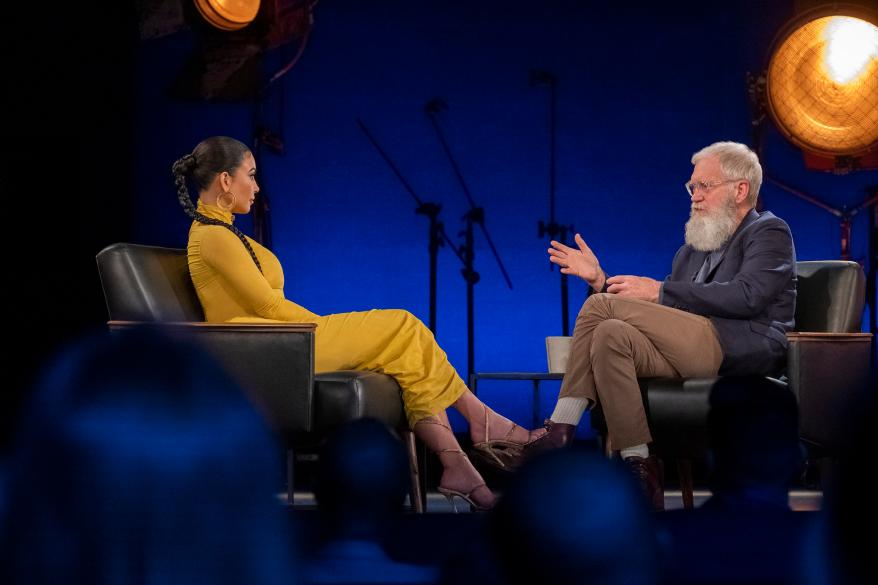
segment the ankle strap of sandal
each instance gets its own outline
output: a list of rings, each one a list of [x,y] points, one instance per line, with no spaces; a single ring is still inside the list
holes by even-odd
[[[437,417],[432,416],[426,417],[421,419],[416,422],[414,426],[423,423],[436,425],[446,429],[452,431],[451,427],[443,423],[437,419]]]

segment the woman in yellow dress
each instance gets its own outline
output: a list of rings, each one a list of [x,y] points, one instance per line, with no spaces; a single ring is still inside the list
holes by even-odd
[[[247,145],[228,137],[211,137],[198,144],[195,149],[175,162],[173,168],[180,203],[193,221],[189,234],[188,261],[191,277],[208,322],[248,322],[271,321],[316,323],[315,344],[315,366],[316,372],[349,369],[377,371],[394,377],[400,385],[408,423],[418,437],[439,456],[443,469],[439,491],[450,499],[461,497],[477,508],[488,509],[494,505],[496,498],[463,452],[451,430],[445,410],[454,406],[468,422],[475,449],[493,464],[505,468],[511,454],[539,436],[542,431],[529,432],[489,408],[467,389],[430,332],[412,313],[398,309],[318,315],[283,297],[283,270],[275,254],[233,227],[234,214],[248,214],[259,190],[256,180],[256,163]],[[191,181],[199,195],[197,207],[191,202],[186,181]]]

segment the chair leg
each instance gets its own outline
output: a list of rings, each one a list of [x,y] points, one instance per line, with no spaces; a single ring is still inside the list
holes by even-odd
[[[422,496],[416,441],[414,434],[411,430],[405,429],[402,433],[406,448],[409,464],[411,489],[410,487],[410,501],[415,512],[420,514],[425,512],[424,502]]]
[[[294,473],[295,455],[293,449],[288,449],[286,453],[286,473],[287,493],[288,503],[291,507],[294,503]]]
[[[694,509],[693,478],[691,461],[686,459],[678,459],[676,463],[680,486],[682,495],[683,505],[685,509]]]
[[[612,458],[613,454],[613,448],[610,441],[608,434],[603,433],[599,435],[599,443],[604,453],[607,458]]]

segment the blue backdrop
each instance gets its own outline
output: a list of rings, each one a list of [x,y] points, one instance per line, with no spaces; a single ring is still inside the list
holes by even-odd
[[[610,273],[634,273],[663,279],[681,239],[690,204],[682,186],[691,173],[690,155],[717,139],[751,142],[745,72],[763,70],[773,36],[793,14],[792,1],[712,3],[618,3],[553,0],[539,1],[335,0],[318,4],[311,41],[298,65],[272,90],[265,112],[286,143],[283,156],[265,152],[257,162],[262,190],[270,198],[273,248],[286,270],[286,296],[320,314],[372,308],[404,308],[428,320],[427,219],[414,215],[414,204],[356,126],[358,116],[373,130],[423,199],[440,203],[447,232],[456,239],[467,204],[422,107],[430,98],[441,97],[449,106],[439,119],[515,286],[508,290],[481,234],[476,237],[476,264],[483,280],[476,286],[476,371],[546,371],[544,336],[561,334],[560,285],[546,258],[547,240],[537,238],[537,221],[548,219],[548,90],[529,86],[529,69],[548,69],[557,76],[557,218],[582,233]],[[167,97],[167,87],[193,45],[193,34],[184,32],[140,44],[136,80],[134,226],[137,242],[184,247],[189,221],[178,206],[169,171],[171,162],[206,136],[224,133],[252,143],[253,103],[178,102]],[[769,128],[763,165],[775,176],[836,206],[859,204],[878,177],[874,171],[840,176],[805,171],[800,152]],[[800,260],[839,257],[839,221],[826,212],[767,184],[762,191],[764,207],[790,222]],[[466,297],[457,259],[445,248],[439,258],[438,340],[462,375],[466,369]],[[530,385],[487,381],[480,392],[488,403],[522,423],[530,422]],[[863,213],[854,222],[853,259],[867,260],[868,220]],[[569,307],[574,318],[585,294],[584,283],[572,282]],[[293,52],[288,47],[270,56],[267,69],[279,67]],[[542,411],[549,414],[557,385],[544,392]],[[249,218],[238,221],[249,232]]]

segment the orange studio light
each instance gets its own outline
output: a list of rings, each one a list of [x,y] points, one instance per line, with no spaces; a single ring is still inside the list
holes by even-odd
[[[260,0],[194,0],[194,4],[201,15],[207,22],[216,28],[226,31],[240,30],[250,24],[256,17],[260,7]]]
[[[779,36],[770,57],[766,80],[767,100],[770,114],[785,136],[804,151],[831,157],[867,155],[878,147],[878,27],[874,18],[860,11],[852,10],[847,13],[836,6],[834,15],[814,10],[792,21]]]

